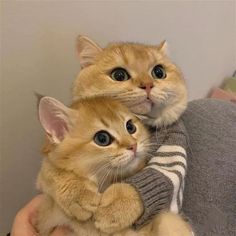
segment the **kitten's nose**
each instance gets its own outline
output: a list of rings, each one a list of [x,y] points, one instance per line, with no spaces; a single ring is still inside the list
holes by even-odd
[[[138,86],[142,89],[145,89],[147,93],[148,97],[150,93],[150,92],[153,87],[153,83],[151,82]]]
[[[134,152],[135,154],[137,150],[137,144],[135,144],[137,143],[133,144],[128,147],[127,146],[127,150],[130,150]]]

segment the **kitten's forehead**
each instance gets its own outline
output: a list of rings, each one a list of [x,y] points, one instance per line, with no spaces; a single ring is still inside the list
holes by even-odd
[[[134,120],[135,118],[126,108],[122,106],[115,103],[99,103],[95,104],[91,104],[83,108],[83,111],[79,114],[82,114],[82,118],[80,115],[78,126],[79,125],[78,133],[87,133],[88,137],[92,137],[98,132],[102,130],[106,131],[118,139],[126,134],[127,136],[126,123],[129,120]]]
[[[110,64],[109,66],[113,64],[114,64],[114,66],[118,65],[123,66],[127,66],[130,68],[134,68],[136,71],[146,69],[150,67],[150,65],[153,65],[157,60],[161,60],[163,56],[158,49],[158,47],[153,46],[149,46],[141,44],[133,43],[117,43],[115,44],[111,44],[106,48],[105,48],[103,52],[99,58],[104,64]]]
[[[93,125],[94,132],[96,132],[100,130],[105,130],[115,137],[122,136],[122,134],[126,133],[125,124],[127,121],[128,120],[132,118],[126,114],[119,114],[121,115],[114,116],[113,119],[108,118],[110,117],[101,116],[96,117],[96,118],[92,125]]]
[[[80,102],[79,108],[78,111],[78,117],[82,126],[84,122],[85,123],[91,127],[103,126],[104,127],[111,127],[115,124],[119,125],[123,125],[126,120],[134,118],[132,114],[125,106],[118,102],[109,98],[101,98],[100,97],[96,98],[87,99],[84,101]]]

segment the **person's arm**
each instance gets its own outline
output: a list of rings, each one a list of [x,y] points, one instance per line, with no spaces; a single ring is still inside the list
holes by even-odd
[[[37,231],[35,226],[36,224],[37,216],[37,212],[39,207],[42,200],[42,195],[38,195],[33,199],[24,207],[19,211],[15,217],[12,228],[11,233],[7,235],[14,236],[38,236]],[[67,227],[58,227],[58,228],[54,230],[51,236],[64,236],[69,235],[70,231],[71,232],[69,228]]]
[[[138,192],[143,203],[144,208],[143,213],[140,217],[134,224],[134,228],[138,229],[149,221],[163,209],[169,209],[171,212],[178,213],[181,208],[182,204],[184,184],[184,180],[187,166],[186,159],[187,137],[186,130],[182,121],[180,119],[178,122],[164,129],[153,132],[154,138],[159,145],[156,153],[153,153],[153,156],[149,162],[147,167],[132,177],[127,179],[126,182],[132,185]]]

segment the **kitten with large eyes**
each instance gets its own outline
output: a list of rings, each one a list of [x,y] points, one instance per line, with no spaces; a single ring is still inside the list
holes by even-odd
[[[81,67],[80,73],[74,83],[73,90],[73,97],[75,101],[81,98],[92,97],[102,95],[109,96],[123,103],[137,116],[145,123],[151,126],[151,136],[155,138],[156,150],[146,167],[136,174],[125,180],[126,188],[132,189],[135,193],[135,200],[130,202],[115,215],[107,211],[118,205],[116,198],[107,200],[108,203],[100,204],[97,211],[96,224],[103,232],[113,233],[126,227],[133,225],[134,228],[139,229],[149,222],[156,215],[166,210],[176,213],[181,211],[184,189],[184,181],[187,168],[187,133],[183,122],[180,117],[186,108],[187,100],[187,92],[183,76],[180,70],[176,65],[172,63],[167,54],[167,43],[163,42],[157,46],[148,45],[136,43],[128,43],[124,42],[108,44],[108,47],[102,48],[88,37],[80,36],[77,42],[77,51]],[[133,209],[138,211],[129,218],[125,218]],[[120,189],[125,184],[120,184]],[[136,210],[138,205],[142,207]],[[126,200],[120,205],[125,204]]]
[[[73,235],[94,236],[106,236],[110,235],[117,236],[163,236],[173,232],[172,236],[177,235],[185,236],[191,235],[189,226],[177,215],[169,213],[162,213],[139,231],[134,231],[130,228],[123,229],[122,231],[112,234],[103,233],[98,230],[95,225],[96,211],[98,205],[110,198],[115,194],[118,199],[130,201],[134,201],[136,196],[133,191],[128,187],[117,192],[115,188],[109,188],[101,197],[101,192],[111,184],[133,175],[144,167],[147,161],[150,150],[150,134],[140,121],[125,106],[110,98],[98,97],[81,100],[75,103],[69,108],[65,106],[54,98],[44,97],[39,101],[39,119],[47,135],[49,142],[45,151],[47,155],[43,162],[38,178],[38,186],[45,194],[45,198],[39,211],[38,228],[40,235],[47,236],[57,226],[66,224],[72,227],[75,232]],[[141,207],[137,206],[129,215],[125,216],[128,220],[132,215],[136,211]],[[171,227],[166,227],[167,223],[171,223]],[[122,204],[118,204],[117,207],[122,207]],[[115,216],[116,211],[112,212]]]
[[[187,99],[187,91],[183,76],[180,70],[176,65],[172,63],[167,55],[167,46],[166,42],[162,42],[159,46],[153,46],[135,43],[110,43],[107,47],[102,48],[85,36],[78,37],[77,49],[82,69],[74,83],[73,90],[73,96],[75,100],[81,97],[104,95],[109,95],[125,104],[135,113],[141,116],[147,124],[160,127],[169,125],[175,122],[186,109]]]

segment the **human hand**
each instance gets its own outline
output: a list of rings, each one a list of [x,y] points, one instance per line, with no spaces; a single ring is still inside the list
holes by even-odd
[[[39,236],[35,227],[36,223],[38,209],[42,201],[43,195],[38,195],[32,200],[24,207],[18,212],[14,220],[11,232],[11,236]],[[51,235],[52,236],[64,236],[69,235],[70,232],[71,234],[71,230],[67,227],[59,227],[55,229]]]
[[[143,205],[139,195],[137,191],[131,185],[122,183],[118,183],[110,186],[102,195],[101,201],[99,206],[95,214],[95,226],[103,232],[106,233],[114,233],[126,228],[132,225],[141,215],[143,211]]]

